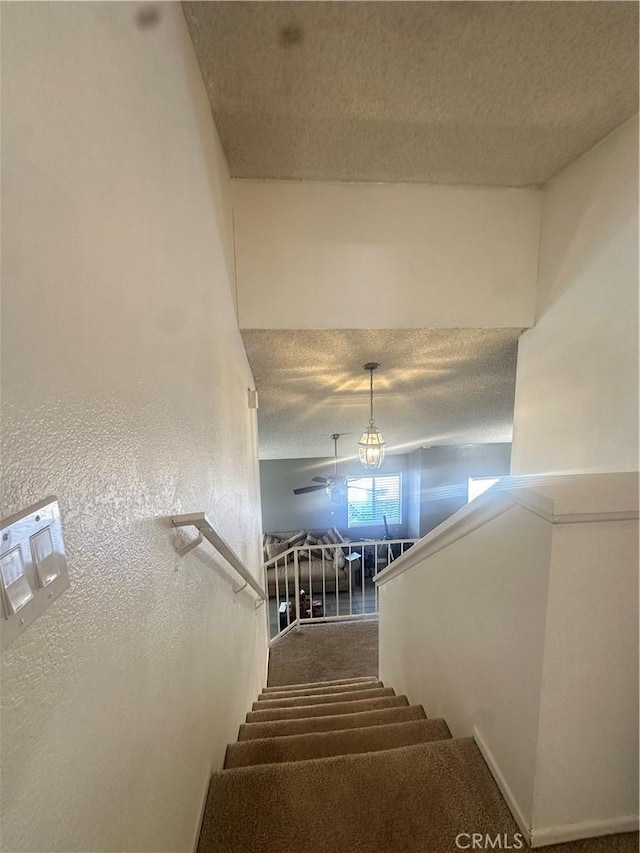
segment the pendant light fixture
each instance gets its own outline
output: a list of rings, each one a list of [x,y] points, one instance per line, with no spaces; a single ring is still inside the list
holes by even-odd
[[[379,367],[378,363],[371,362],[364,365],[363,368],[370,373],[370,416],[369,425],[363,434],[358,444],[360,462],[365,469],[379,469],[383,461],[385,452],[385,443],[378,429],[375,425],[373,410],[373,371]]]

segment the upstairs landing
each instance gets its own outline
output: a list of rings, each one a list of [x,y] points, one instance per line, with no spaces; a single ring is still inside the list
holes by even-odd
[[[378,675],[378,622],[375,618],[371,620],[301,626],[299,631],[293,629],[270,649],[270,657],[268,683],[269,687],[291,684],[315,682]]]

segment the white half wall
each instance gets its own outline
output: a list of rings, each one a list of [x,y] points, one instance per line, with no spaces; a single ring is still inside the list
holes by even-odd
[[[179,561],[174,549],[179,536],[166,521],[174,513],[206,511],[250,568],[260,566],[260,505],[255,412],[247,408],[247,388],[254,386],[237,326],[232,296],[233,252],[227,169],[179,4],[158,4],[159,23],[142,29],[136,22],[139,3],[15,3],[2,5],[2,166],[3,192],[2,391],[3,395],[2,512],[8,515],[52,493],[58,496],[63,514],[71,587],[2,655],[2,849],[13,852],[192,851],[211,769],[221,767],[225,748],[264,681],[266,653],[265,608],[255,611],[252,593],[232,594],[230,572],[206,545]]]
[[[423,704],[428,717],[444,717],[454,737],[464,737],[479,733],[509,787],[511,799],[528,826],[533,809],[540,690],[542,677],[551,538],[550,526],[539,518],[516,506],[486,525],[475,530],[379,588],[379,667],[381,680],[393,685],[398,694],[406,693],[412,703]]]
[[[638,476],[628,473],[537,478],[505,478],[431,532],[378,576],[380,625],[380,677],[425,707],[429,716],[444,716],[454,736],[474,736],[518,823],[533,847],[638,829]]]
[[[606,834],[614,814],[618,819],[614,828],[621,829],[620,819],[627,815],[629,831],[637,828],[638,794],[638,521],[627,521],[558,525],[554,530],[549,602],[546,626],[545,657],[540,710],[540,734],[537,752],[535,809],[533,814],[534,844],[564,840],[568,826],[574,837]]]
[[[236,241],[239,323],[244,329],[488,327],[529,327],[534,321],[540,203],[541,193],[536,190],[426,185],[336,183],[236,180],[232,182]]]
[[[635,117],[558,175],[544,188],[540,240],[539,288],[536,325],[520,338],[517,370],[511,472],[515,474],[560,471],[621,471],[638,469],[638,129]]]

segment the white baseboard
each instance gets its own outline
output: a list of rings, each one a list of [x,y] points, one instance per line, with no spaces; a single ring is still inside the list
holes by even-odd
[[[576,840],[620,833],[638,831],[640,822],[637,815],[619,817],[534,829],[526,819],[510,787],[496,762],[494,757],[478,729],[474,728],[473,734],[475,741],[497,784],[521,832],[532,848],[543,847],[548,845],[568,842]]]
[[[525,839],[531,844],[531,828],[529,822],[525,817],[511,789],[499,767],[494,757],[479,731],[475,726],[473,732],[474,739],[512,814]]]
[[[263,677],[263,688],[267,686],[268,682],[268,677],[270,658],[270,646],[268,643],[266,648],[265,663],[265,669]]]
[[[560,826],[554,826],[532,831],[530,840],[530,844],[532,848],[582,839],[608,835],[625,832],[633,832],[639,830],[639,816],[622,816],[617,818],[588,821]]]

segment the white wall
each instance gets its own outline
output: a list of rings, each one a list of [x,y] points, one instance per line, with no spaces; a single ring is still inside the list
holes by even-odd
[[[539,288],[536,325],[520,338],[515,400],[512,473],[637,470],[638,466],[638,143],[637,120],[632,119],[556,177],[544,188],[540,240]]]
[[[551,539],[549,524],[519,508],[514,508],[488,526],[481,527],[379,588],[380,636],[380,678],[415,703],[423,705],[428,717],[444,717],[454,737],[472,736],[477,729],[509,784],[514,799],[525,818],[532,817],[539,706],[542,673]]]
[[[638,479],[632,473],[588,476],[551,477],[538,485],[505,478],[415,545],[403,558],[380,575],[380,677],[425,707],[428,716],[444,716],[454,736],[474,735],[519,824],[534,846],[638,829]]]
[[[355,184],[234,180],[232,184],[236,238],[239,316],[241,328],[359,328],[512,327],[532,325],[534,319],[540,195],[536,190],[425,185]]]
[[[247,408],[247,387],[253,384],[236,324],[231,287],[233,271],[227,170],[179,5],[159,4],[161,22],[149,30],[136,27],[136,5],[125,3],[15,3],[2,7],[3,347],[3,514],[9,514],[53,492],[61,500],[72,587],[2,656],[2,849],[8,851],[191,851],[211,767],[220,767],[224,749],[264,679],[265,645],[264,609],[255,614],[252,594],[243,593],[234,601],[227,570],[205,548],[178,562],[167,515],[206,509],[241,556],[258,569],[260,512],[255,413]]]
[[[638,522],[630,521],[557,526],[554,535],[540,712],[540,735],[537,752],[536,791],[533,825],[544,830],[536,833],[537,840],[548,843],[562,839],[558,834],[568,823],[574,826],[574,834],[587,836],[605,833],[612,816],[617,816],[614,827],[620,829],[620,818],[628,817],[630,831],[637,828],[638,786]]]

